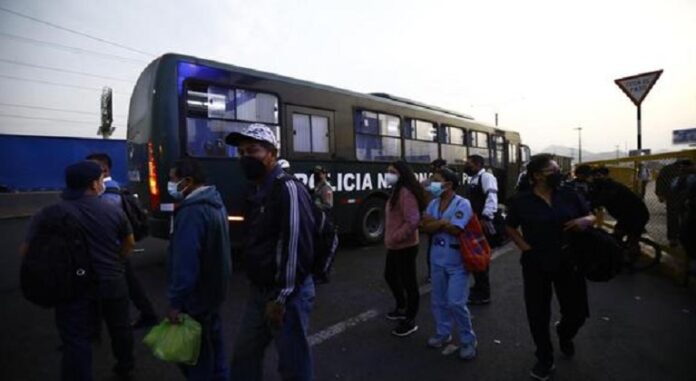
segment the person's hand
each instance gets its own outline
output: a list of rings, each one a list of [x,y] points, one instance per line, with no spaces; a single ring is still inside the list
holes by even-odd
[[[173,324],[178,324],[182,321],[181,320],[179,316],[180,314],[180,310],[170,308],[167,313],[166,316],[170,323]]]
[[[280,328],[282,325],[285,311],[285,307],[281,304],[277,303],[277,302],[273,300],[266,303],[265,316],[269,324],[274,328]]]
[[[435,223],[437,227],[438,230],[442,230],[448,227],[450,223],[450,221],[446,219],[439,219],[441,220],[436,220]]]
[[[594,222],[593,218],[589,216],[585,216],[571,220],[565,223],[564,228],[565,231],[580,231],[584,230],[593,225]]]
[[[421,217],[421,223],[424,224],[428,224],[438,220],[431,216],[426,214]]]
[[[483,216],[480,221],[484,232],[491,236],[493,236],[496,234],[496,230],[492,220],[493,219]]]

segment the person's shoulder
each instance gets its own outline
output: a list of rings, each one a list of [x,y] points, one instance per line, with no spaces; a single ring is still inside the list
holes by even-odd
[[[522,190],[518,191],[511,196],[508,200],[508,204],[513,205],[528,202],[534,198],[534,197],[533,193],[531,189],[526,189],[528,190]]]

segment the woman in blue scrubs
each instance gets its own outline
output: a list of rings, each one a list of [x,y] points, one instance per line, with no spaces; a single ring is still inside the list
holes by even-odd
[[[446,168],[442,168],[433,175],[428,189],[434,198],[428,206],[421,223],[421,230],[431,235],[431,265],[432,293],[431,300],[433,316],[436,324],[436,334],[428,340],[428,346],[439,349],[452,341],[452,331],[453,323],[457,325],[460,341],[459,357],[465,360],[470,360],[476,357],[476,339],[467,305],[469,289],[469,274],[462,261],[457,237],[464,228],[473,214],[469,201],[454,193],[460,181],[458,175]]]

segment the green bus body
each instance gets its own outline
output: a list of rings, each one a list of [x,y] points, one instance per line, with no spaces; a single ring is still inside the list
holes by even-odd
[[[229,214],[232,237],[235,243],[241,243],[239,227],[243,218],[243,198],[248,185],[231,147],[227,147],[221,139],[226,128],[235,128],[255,122],[247,116],[269,120],[280,136],[280,156],[291,162],[291,169],[304,183],[313,184],[312,170],[315,165],[322,165],[328,170],[331,184],[335,187],[333,216],[342,233],[355,233],[364,244],[382,240],[384,202],[388,196],[384,175],[389,162],[397,158],[417,158],[410,163],[421,180],[429,175],[429,163],[434,155],[407,155],[416,147],[425,147],[433,153],[434,146],[430,142],[463,133],[467,140],[458,145],[437,142],[436,155],[440,158],[445,149],[464,153],[455,163],[448,161],[455,170],[461,171],[466,154],[479,153],[486,157],[499,182],[501,203],[513,191],[527,148],[521,145],[518,133],[486,126],[465,115],[391,96],[363,94],[234,66],[182,55],[167,54],[150,63],[138,79],[131,99],[128,123],[128,163],[130,187],[150,210],[153,236],[168,238],[174,201],[167,193],[168,172],[174,161],[187,154],[198,158],[205,168],[209,183],[216,186],[222,195]],[[393,131],[395,117],[399,118],[397,131],[402,135],[409,131],[412,137],[423,131],[434,131],[432,140],[415,140],[393,135],[373,135],[363,132],[373,128],[378,117],[378,130],[390,123]],[[319,134],[309,136],[311,147],[315,138],[320,151],[306,152],[307,142],[295,137],[299,130],[306,131],[307,123],[311,135],[316,122]],[[398,150],[399,155],[374,155],[385,151],[373,143]],[[466,147],[470,141],[489,148]],[[205,141],[205,133],[213,136]]]

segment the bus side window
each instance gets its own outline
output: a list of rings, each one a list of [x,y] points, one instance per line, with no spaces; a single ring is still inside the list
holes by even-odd
[[[375,161],[379,162],[392,161],[401,158],[400,118],[396,116],[368,111],[362,110],[358,110],[355,114],[354,124],[356,141],[356,159],[362,161]]]
[[[406,161],[417,163],[430,163],[438,157],[438,142],[436,126],[430,122],[414,119],[406,119],[404,126],[405,150],[404,154]]]
[[[469,139],[469,155],[479,155],[483,157],[486,165],[490,165],[491,163],[490,159],[489,144],[489,134],[481,131],[470,130],[468,135]]]
[[[463,128],[446,126],[441,128],[441,157],[449,163],[456,164],[465,164],[467,157],[467,148],[465,145],[466,137],[466,133]]]

